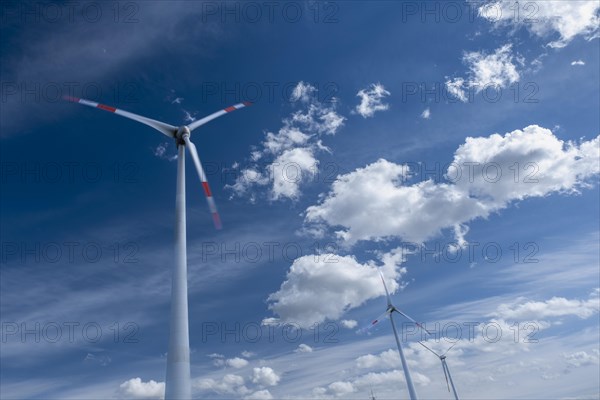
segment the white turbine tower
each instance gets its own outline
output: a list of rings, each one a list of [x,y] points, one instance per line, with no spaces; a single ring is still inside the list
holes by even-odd
[[[387,301],[387,310],[370,324],[369,329],[382,321],[385,317],[389,317],[392,327],[401,361],[403,370],[409,393],[410,399],[414,400],[418,399],[406,360],[404,354],[401,343],[398,337],[397,330],[393,318],[393,313],[396,312],[409,320],[429,334],[432,334],[415,320],[394,306],[392,302],[382,273],[379,271],[380,276],[385,290]]]
[[[185,147],[188,148],[200,178],[213,219],[216,228],[221,230],[221,221],[204,171],[195,146],[190,140],[191,131],[214,119],[233,111],[251,105],[247,102],[239,103],[211,114],[188,125],[178,127],[109,106],[80,98],[67,97],[66,100],[111,112],[147,125],[155,129],[170,138],[175,139],[178,151],[176,190],[175,225],[175,263],[173,271],[171,299],[170,331],[167,361],[165,399],[187,400],[191,397],[188,315],[187,280],[185,180]]]
[[[454,396],[456,400],[459,400],[456,389],[451,376],[446,360],[446,355],[458,342],[455,343],[449,348],[441,355],[437,353],[423,343],[419,341],[420,344],[440,359],[445,376],[446,381],[449,393],[450,391],[450,386],[452,387],[452,391]]]

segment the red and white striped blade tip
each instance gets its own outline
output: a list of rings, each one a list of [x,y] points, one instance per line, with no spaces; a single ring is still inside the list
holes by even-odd
[[[221,216],[217,213],[212,213],[213,220],[215,227],[217,230],[221,230],[222,229],[222,225],[220,217]]]

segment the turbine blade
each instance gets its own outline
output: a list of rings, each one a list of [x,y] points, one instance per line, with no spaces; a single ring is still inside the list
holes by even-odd
[[[84,99],[66,96],[63,98],[68,101],[85,105],[90,107],[97,108],[114,113],[129,119],[142,123],[155,129],[167,136],[174,139],[177,129],[175,126],[159,121],[145,117],[136,114],[99,103]]]
[[[421,324],[406,314],[400,310],[394,307],[394,310],[412,322],[421,329],[428,333],[426,334],[432,335],[432,333],[428,330]]]
[[[371,322],[370,324],[362,328],[360,331],[364,332],[368,331],[381,322],[387,318],[391,314],[391,310],[386,310],[386,312],[382,314]]]
[[[195,121],[188,125],[189,130],[192,131],[197,128],[221,116],[231,112],[251,105],[251,102],[242,102],[218,111],[200,119]]]
[[[183,137],[186,144],[186,146],[189,150],[197,171],[206,196],[207,201],[213,220],[216,229],[221,229],[222,227],[220,217],[218,212],[204,171],[199,157],[195,146],[190,140],[188,136],[186,135]]]
[[[427,349],[432,353],[438,357],[439,359],[440,355],[438,354],[429,347],[425,345],[425,344],[420,341],[417,342]]]
[[[444,372],[447,385],[448,390],[450,393],[450,389],[448,377],[447,368],[447,367],[443,360],[442,363],[442,365]]]
[[[379,269],[378,273],[379,272],[383,285],[385,290],[387,302],[388,307],[392,306],[392,304],[390,296],[386,285],[385,282],[382,272]]]
[[[451,345],[442,355],[442,356],[447,354],[458,342],[457,340],[456,342]]]

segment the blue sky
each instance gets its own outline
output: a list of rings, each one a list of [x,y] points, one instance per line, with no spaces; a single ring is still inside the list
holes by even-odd
[[[187,163],[187,205],[191,360],[194,398],[332,398],[365,399],[372,388],[378,399],[408,397],[389,322],[367,332],[359,329],[386,310],[376,268],[383,270],[398,307],[437,332],[427,342],[441,352],[456,342],[456,325],[463,333],[447,358],[460,396],[466,398],[598,398],[599,390],[599,139],[600,124],[598,2],[502,2],[275,2],[272,9],[263,2],[156,2],[80,3],[72,7],[47,2],[1,3],[1,185],[1,398],[162,398],[164,389],[173,234],[176,151],[174,143],[146,126],[110,114],[60,100],[62,94],[84,97],[178,126],[245,99],[254,105],[213,121],[192,134],[208,175],[225,229],[215,231],[193,167]],[[419,345],[410,325],[404,325],[406,354],[421,398],[450,398],[438,360]]]

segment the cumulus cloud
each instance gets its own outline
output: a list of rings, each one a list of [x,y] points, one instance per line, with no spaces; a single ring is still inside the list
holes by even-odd
[[[320,203],[307,208],[305,218],[307,226],[315,225],[322,231],[327,227],[333,228],[336,236],[349,246],[360,240],[380,240],[393,237],[419,243],[438,235],[443,229],[454,228],[457,244],[465,244],[465,223],[477,218],[483,218],[506,207],[512,202],[532,197],[542,197],[552,193],[575,193],[582,188],[589,187],[589,181],[600,173],[600,137],[577,144],[560,140],[548,129],[535,125],[520,130],[478,138],[469,137],[455,152],[453,161],[446,170],[446,182],[437,183],[430,179],[410,185],[402,184],[410,175],[409,167],[381,159],[364,167],[338,177]]]
[[[333,383],[328,386],[328,390],[333,394],[336,396],[342,396],[347,395],[356,391],[356,390],[352,384],[353,383],[347,382],[343,382],[339,381]]]
[[[330,384],[326,387],[318,387],[313,390],[313,395],[321,398],[325,396],[342,397],[347,396],[355,392],[369,390],[374,387],[386,387],[391,385],[395,385],[399,382],[405,382],[404,371],[395,369],[388,371],[375,373],[375,372],[368,373],[345,381],[337,381]],[[412,371],[411,376],[414,383],[420,386],[425,386],[430,384],[431,380],[426,376],[416,371]]]
[[[138,377],[127,380],[120,385],[118,393],[120,398],[129,399],[160,399],[164,398],[165,382],[157,382],[153,380],[146,382],[143,381]]]
[[[296,259],[290,268],[284,281],[279,290],[268,297],[269,309],[279,316],[279,321],[293,323],[307,328],[314,324],[328,319],[335,320],[340,318],[347,310],[358,307],[368,300],[383,295],[384,291],[378,273],[378,267],[375,262],[360,263],[353,256],[339,256],[334,254],[305,255]],[[397,281],[406,270],[399,267],[403,259],[403,254],[401,249],[396,249],[380,256],[381,270],[385,277],[392,292],[399,288]]]
[[[571,62],[571,66],[581,66],[585,65],[585,62],[582,60],[576,60]]]
[[[309,224],[328,225],[337,229],[335,233],[339,239],[348,244],[353,244],[359,240],[376,240],[392,237],[401,237],[405,240],[419,243],[439,232],[441,228],[453,226],[458,220],[467,220],[489,213],[484,204],[461,190],[455,185],[443,183],[437,184],[430,180],[409,186],[403,186],[401,182],[407,178],[408,167],[382,159],[349,173],[337,177],[329,193],[320,204],[307,207],[305,221]]]
[[[255,392],[254,392],[249,395],[244,397],[245,400],[269,400],[273,399],[273,397],[269,390],[260,390]]]
[[[343,327],[349,329],[354,329],[358,324],[356,320],[341,320],[340,322]]]
[[[313,351],[312,347],[311,347],[308,345],[304,344],[300,344],[296,350],[294,351],[297,353],[309,353]]]
[[[599,363],[600,353],[598,349],[592,349],[591,353],[587,353],[586,351],[579,351],[574,353],[568,354],[563,354],[564,359],[570,367],[579,367],[591,365],[598,365]]]
[[[362,369],[376,369],[395,368],[401,366],[400,358],[397,350],[389,349],[377,355],[369,354],[361,356],[356,359],[356,364],[357,368]]]
[[[546,44],[551,48],[561,48],[566,46],[575,38],[580,36],[587,40],[598,38],[600,20],[599,15],[600,3],[596,1],[581,1],[577,0],[565,1],[544,1],[532,3],[526,2],[521,3],[510,0],[494,1],[479,6],[479,14],[498,27],[525,28],[535,35],[542,38],[559,37]]]
[[[235,368],[242,368],[248,365],[248,361],[242,358],[236,357],[234,357],[234,358],[226,360],[226,365]]]
[[[586,300],[568,299],[561,297],[554,297],[545,301],[524,301],[523,297],[518,299],[514,304],[501,304],[498,308],[494,316],[505,319],[514,320],[534,320],[552,317],[572,316],[576,316],[582,319],[588,318],[599,313],[600,305],[600,299],[594,296]]]
[[[208,356],[213,359],[213,364],[218,367],[230,367],[238,369],[247,366],[249,362],[243,358],[237,357],[226,359],[223,355],[214,353]]]
[[[460,77],[447,80],[445,84],[448,92],[464,102],[468,99],[466,91],[473,90],[477,93],[489,87],[502,88],[519,81],[520,77],[515,61],[515,57],[512,52],[512,44],[507,44],[497,49],[492,53],[488,54],[484,52],[466,52],[463,56],[463,62],[468,66],[468,78],[466,79]],[[517,62],[522,63],[522,59],[517,57]]]
[[[223,378],[216,380],[211,378],[197,379],[193,382],[193,387],[200,390],[209,391],[224,395],[247,395],[250,391],[245,385],[245,381],[243,377],[235,374],[226,374]]]
[[[364,118],[372,117],[376,111],[384,111],[389,109],[389,104],[384,103],[384,99],[390,95],[390,91],[389,93],[381,83],[374,83],[367,88],[359,90],[356,96],[360,98],[360,104],[353,110]]]
[[[237,178],[234,184],[225,186],[236,196],[247,196],[251,202],[256,201],[256,194],[254,189],[262,187],[269,189],[269,198],[273,200],[288,199],[297,200],[300,195],[300,186],[310,180],[318,170],[319,162],[316,155],[330,150],[322,144],[321,137],[325,135],[335,135],[343,125],[345,118],[336,112],[335,104],[327,105],[320,102],[313,96],[317,91],[316,87],[301,81],[294,89],[291,96],[292,104],[300,108],[282,120],[283,126],[276,132],[267,132],[260,146],[251,152],[248,166],[240,170]]]
[[[253,373],[252,382],[258,385],[265,386],[275,386],[280,382],[280,377],[272,368],[268,367],[259,367],[253,369]]]
[[[405,381],[403,370],[390,370],[392,371],[378,372],[380,373],[371,372],[356,378],[353,382],[356,387],[362,387],[362,388],[375,386],[379,385],[380,386],[392,384],[399,381]],[[427,376],[412,370],[411,375],[413,381],[416,385],[423,386],[429,385],[432,381]]]
[[[430,119],[431,113],[431,112],[430,108],[426,108],[421,114],[421,118],[426,119]]]

